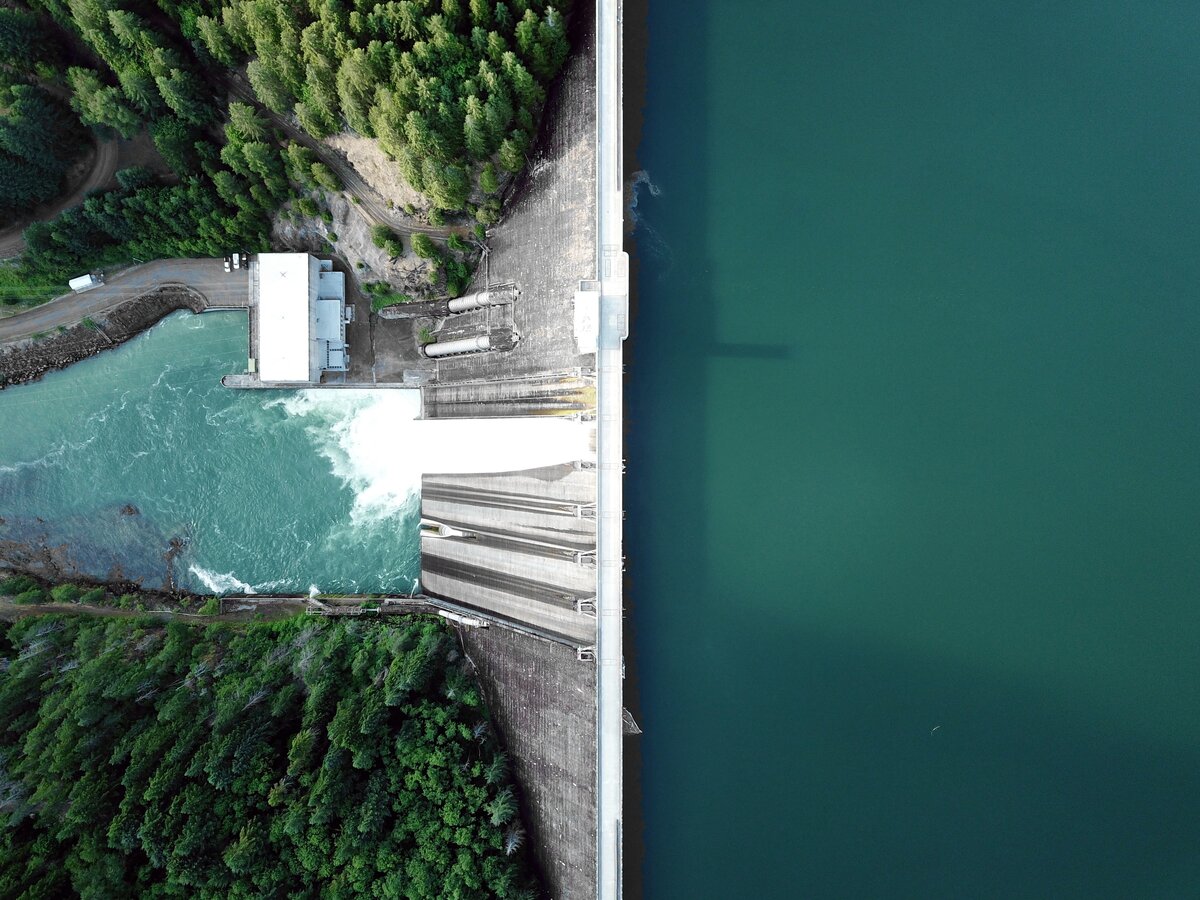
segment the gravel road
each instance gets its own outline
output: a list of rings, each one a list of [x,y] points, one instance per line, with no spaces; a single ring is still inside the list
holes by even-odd
[[[210,307],[246,307],[249,301],[249,269],[243,269],[226,273],[221,259],[178,259],[156,261],[136,266],[113,275],[102,285],[79,294],[68,294],[19,314],[0,320],[0,344],[15,342],[42,332],[50,332],[61,326],[69,327],[89,317],[96,318],[129,300],[157,287],[172,284],[184,284],[202,294]]]

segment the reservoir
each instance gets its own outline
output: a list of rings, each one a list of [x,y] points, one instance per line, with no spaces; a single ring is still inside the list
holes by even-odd
[[[1200,880],[1200,170],[1200,9],[1191,4],[775,3],[763,7],[659,0],[650,5],[645,118],[637,162],[649,180],[637,189],[638,299],[628,358],[627,574],[642,759],[641,806],[645,896],[656,898],[1193,897]]]

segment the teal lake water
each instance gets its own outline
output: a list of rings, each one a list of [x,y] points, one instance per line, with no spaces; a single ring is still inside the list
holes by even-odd
[[[1200,891],[1200,22],[1200,8],[1190,4],[776,3],[760,7],[656,0],[650,6],[646,119],[638,159],[657,191],[638,190],[638,303],[629,361],[628,569],[640,707],[646,896],[657,898],[1195,897]]]
[[[244,368],[247,321],[242,313],[178,313],[127,344],[29,384],[0,392],[0,517],[0,539],[69,549],[70,559],[84,573],[104,577],[115,571],[157,587],[166,577],[164,554],[175,537],[186,542],[174,568],[179,585],[197,591],[281,593],[317,589],[328,592],[409,592],[419,572],[417,477],[405,468],[403,446],[388,429],[401,426],[419,412],[419,397],[409,391],[234,391],[220,386],[221,375]],[[369,451],[390,442],[396,471],[390,480],[381,477]]]
[[[160,587],[168,576],[165,554],[174,542],[182,547],[172,566],[176,585],[195,591],[229,593],[406,593],[418,589],[420,481],[423,472],[464,473],[532,468],[593,457],[588,424],[561,419],[422,420],[419,391],[399,389],[233,390],[221,386],[221,376],[244,368],[248,343],[244,313],[173,314],[129,343],[0,394],[0,560],[22,565],[30,550],[50,550],[80,573],[100,578],[123,577]]]

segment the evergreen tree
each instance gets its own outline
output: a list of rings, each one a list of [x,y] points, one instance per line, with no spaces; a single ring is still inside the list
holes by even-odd
[[[283,160],[289,176],[292,180],[304,185],[313,184],[315,180],[313,170],[313,166],[317,164],[315,156],[309,148],[294,142],[289,142],[284,149]]]
[[[160,111],[163,106],[157,86],[152,76],[144,69],[136,65],[131,65],[117,73],[123,95],[132,107],[142,116],[150,116]]]
[[[22,74],[32,74],[36,63],[40,62],[57,63],[58,51],[48,39],[35,14],[26,10],[0,7],[0,71],[7,70]]]
[[[205,96],[203,87],[196,77],[181,69],[173,69],[168,76],[159,76],[154,79],[165,104],[184,121],[195,125],[204,124],[212,118],[210,102]]]
[[[502,168],[506,171],[515,173],[525,166],[525,153],[528,143],[528,137],[524,132],[515,130],[502,142],[499,152],[499,161]]]
[[[467,152],[475,159],[482,159],[487,157],[491,150],[492,137],[488,120],[483,105],[476,96],[467,98],[465,115],[463,124],[464,142]]]
[[[229,105],[229,117],[230,123],[245,140],[253,140],[260,141],[266,139],[268,135],[268,121],[258,113],[253,106],[239,102],[234,102]]]
[[[494,164],[490,161],[484,164],[480,177],[480,187],[485,193],[492,194],[496,193],[499,188],[499,184]]]
[[[422,233],[414,233],[411,241],[413,252],[418,256],[427,259],[435,259],[440,255],[436,245],[428,236]],[[406,685],[411,684],[413,680],[411,676],[407,676],[405,680]],[[412,662],[416,663],[418,658],[412,657]]]
[[[368,137],[374,136],[370,120],[370,112],[374,101],[377,76],[364,50],[356,48],[345,57],[338,71],[335,82],[337,92],[341,107],[351,128]]]
[[[439,209],[459,209],[464,206],[469,195],[471,183],[462,167],[457,165],[442,165],[427,156],[422,165],[422,172],[425,192]]]
[[[332,191],[340,191],[343,187],[341,180],[335,172],[322,162],[313,162],[310,168],[313,180],[320,186]]]
[[[199,155],[194,148],[199,136],[193,128],[175,116],[165,116],[156,121],[149,129],[156,148],[173,171],[178,175],[182,176],[197,170],[199,166]]]
[[[114,87],[106,86],[93,70],[80,67],[73,67],[68,70],[68,80],[73,92],[72,104],[85,124],[98,127],[111,129],[126,138],[132,137],[140,128],[141,118],[128,104],[121,91]]]
[[[0,211],[8,211],[25,210],[52,196],[59,186],[44,167],[0,150]]]
[[[232,66],[235,62],[235,44],[221,23],[209,16],[199,16],[196,21],[196,27],[205,48],[213,58],[227,66]]]
[[[258,59],[250,61],[247,67],[247,76],[258,98],[268,109],[280,114],[287,112],[293,104],[294,98],[285,85],[277,70]]]
[[[107,14],[112,34],[125,49],[136,50],[155,44],[147,32],[146,26],[142,19],[135,14],[124,10],[116,9],[110,9]]]

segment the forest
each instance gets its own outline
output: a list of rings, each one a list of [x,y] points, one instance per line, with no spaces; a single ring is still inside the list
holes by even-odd
[[[64,615],[30,617],[0,624],[0,804],[5,819],[0,856],[0,895],[36,898],[152,896],[227,898],[263,896],[314,897],[514,898],[538,895],[517,812],[517,794],[473,677],[444,622],[427,616],[375,621],[299,618],[240,626]]]
[[[0,87],[0,178],[0,222],[55,196],[61,191],[66,169],[86,148],[79,135],[80,125],[67,105],[41,88],[27,83]]]
[[[60,277],[139,259],[220,255],[232,248],[266,250],[271,216],[284,204],[340,188],[336,175],[283,132],[294,124],[316,139],[347,129],[375,139],[411,186],[431,200],[430,221],[493,224],[499,216],[503,175],[523,169],[548,88],[569,53],[563,9],[541,0],[304,0],[158,0],[1,0],[0,25],[0,215],[53,196],[72,157],[87,141],[82,125],[103,137],[130,137],[146,129],[174,177],[160,179],[141,169],[124,172],[118,189],[94,194],[81,206],[29,227],[21,268],[0,273],[0,284]]]

